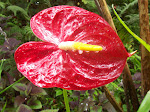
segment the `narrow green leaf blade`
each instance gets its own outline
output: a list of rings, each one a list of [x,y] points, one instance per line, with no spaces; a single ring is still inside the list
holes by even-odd
[[[0,90],[0,94],[1,94],[10,88],[14,85],[19,82],[26,77],[23,77],[21,78],[6,88],[1,91]]]
[[[2,112],[4,112],[7,104],[7,101],[6,101],[1,111]]]
[[[3,65],[4,59],[1,60],[0,71],[0,81],[1,79],[1,74],[3,70]]]
[[[0,2],[0,7],[4,9],[6,4],[4,2]]]
[[[115,10],[113,4],[112,6],[114,13],[117,17],[120,22],[130,34],[140,42],[150,53],[150,45],[148,44],[134,33],[134,32],[131,31],[128,27],[119,16]]]

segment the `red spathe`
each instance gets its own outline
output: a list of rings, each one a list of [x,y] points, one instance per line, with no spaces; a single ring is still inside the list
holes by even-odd
[[[35,35],[39,38],[45,42],[29,42],[22,45],[16,50],[15,55],[15,59],[17,66],[18,70],[27,78],[33,83],[37,86],[45,88],[57,87],[66,89],[71,90],[87,90],[101,86],[109,83],[113,81],[120,76],[126,62],[127,57],[129,56],[122,43],[120,39],[115,32],[103,18],[96,14],[75,6],[56,6],[44,10],[33,16],[30,23],[33,31]],[[77,51],[79,50],[74,51],[70,50],[66,51],[59,49],[58,46],[61,42],[65,42],[66,41],[70,41],[81,42],[94,45],[99,45],[103,47],[103,50],[99,52],[89,51],[91,52],[83,51]]]

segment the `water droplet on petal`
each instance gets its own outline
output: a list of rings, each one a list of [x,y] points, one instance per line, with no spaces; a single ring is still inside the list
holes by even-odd
[[[78,50],[78,53],[81,54],[84,52],[82,50]]]
[[[76,52],[76,50],[71,50],[74,52]]]
[[[99,53],[99,51],[95,51],[95,53]]]

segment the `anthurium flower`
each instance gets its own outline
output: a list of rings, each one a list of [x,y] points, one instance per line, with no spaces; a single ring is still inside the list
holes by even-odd
[[[33,42],[35,41],[25,43],[18,48],[15,53],[15,60],[19,71],[34,84],[37,86],[45,88],[57,87],[66,89],[71,90],[87,90],[108,84],[118,78],[122,72],[127,58],[129,55],[123,45],[120,39],[115,32],[103,18],[96,14],[75,6],[56,6],[43,10],[32,17],[30,24],[33,31],[36,36],[43,41],[37,42]]]

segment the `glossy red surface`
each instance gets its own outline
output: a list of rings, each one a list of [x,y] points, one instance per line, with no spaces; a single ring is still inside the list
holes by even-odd
[[[113,81],[120,76],[126,62],[127,57],[129,56],[122,43],[120,39],[115,32],[103,18],[96,14],[85,10],[81,8],[72,6],[55,6],[57,7],[52,7],[44,10],[33,16],[30,23],[33,31],[37,37],[45,42],[29,42],[22,45],[16,50],[15,55],[15,59],[17,66],[18,70],[27,78],[33,83],[37,86],[45,88],[57,87],[66,89],[71,90],[87,90],[101,86],[109,83]],[[64,51],[58,48],[58,44],[65,41],[76,41],[95,45],[99,45],[103,47],[103,50],[99,52],[89,51],[91,52],[81,51],[71,51],[73,50]]]

